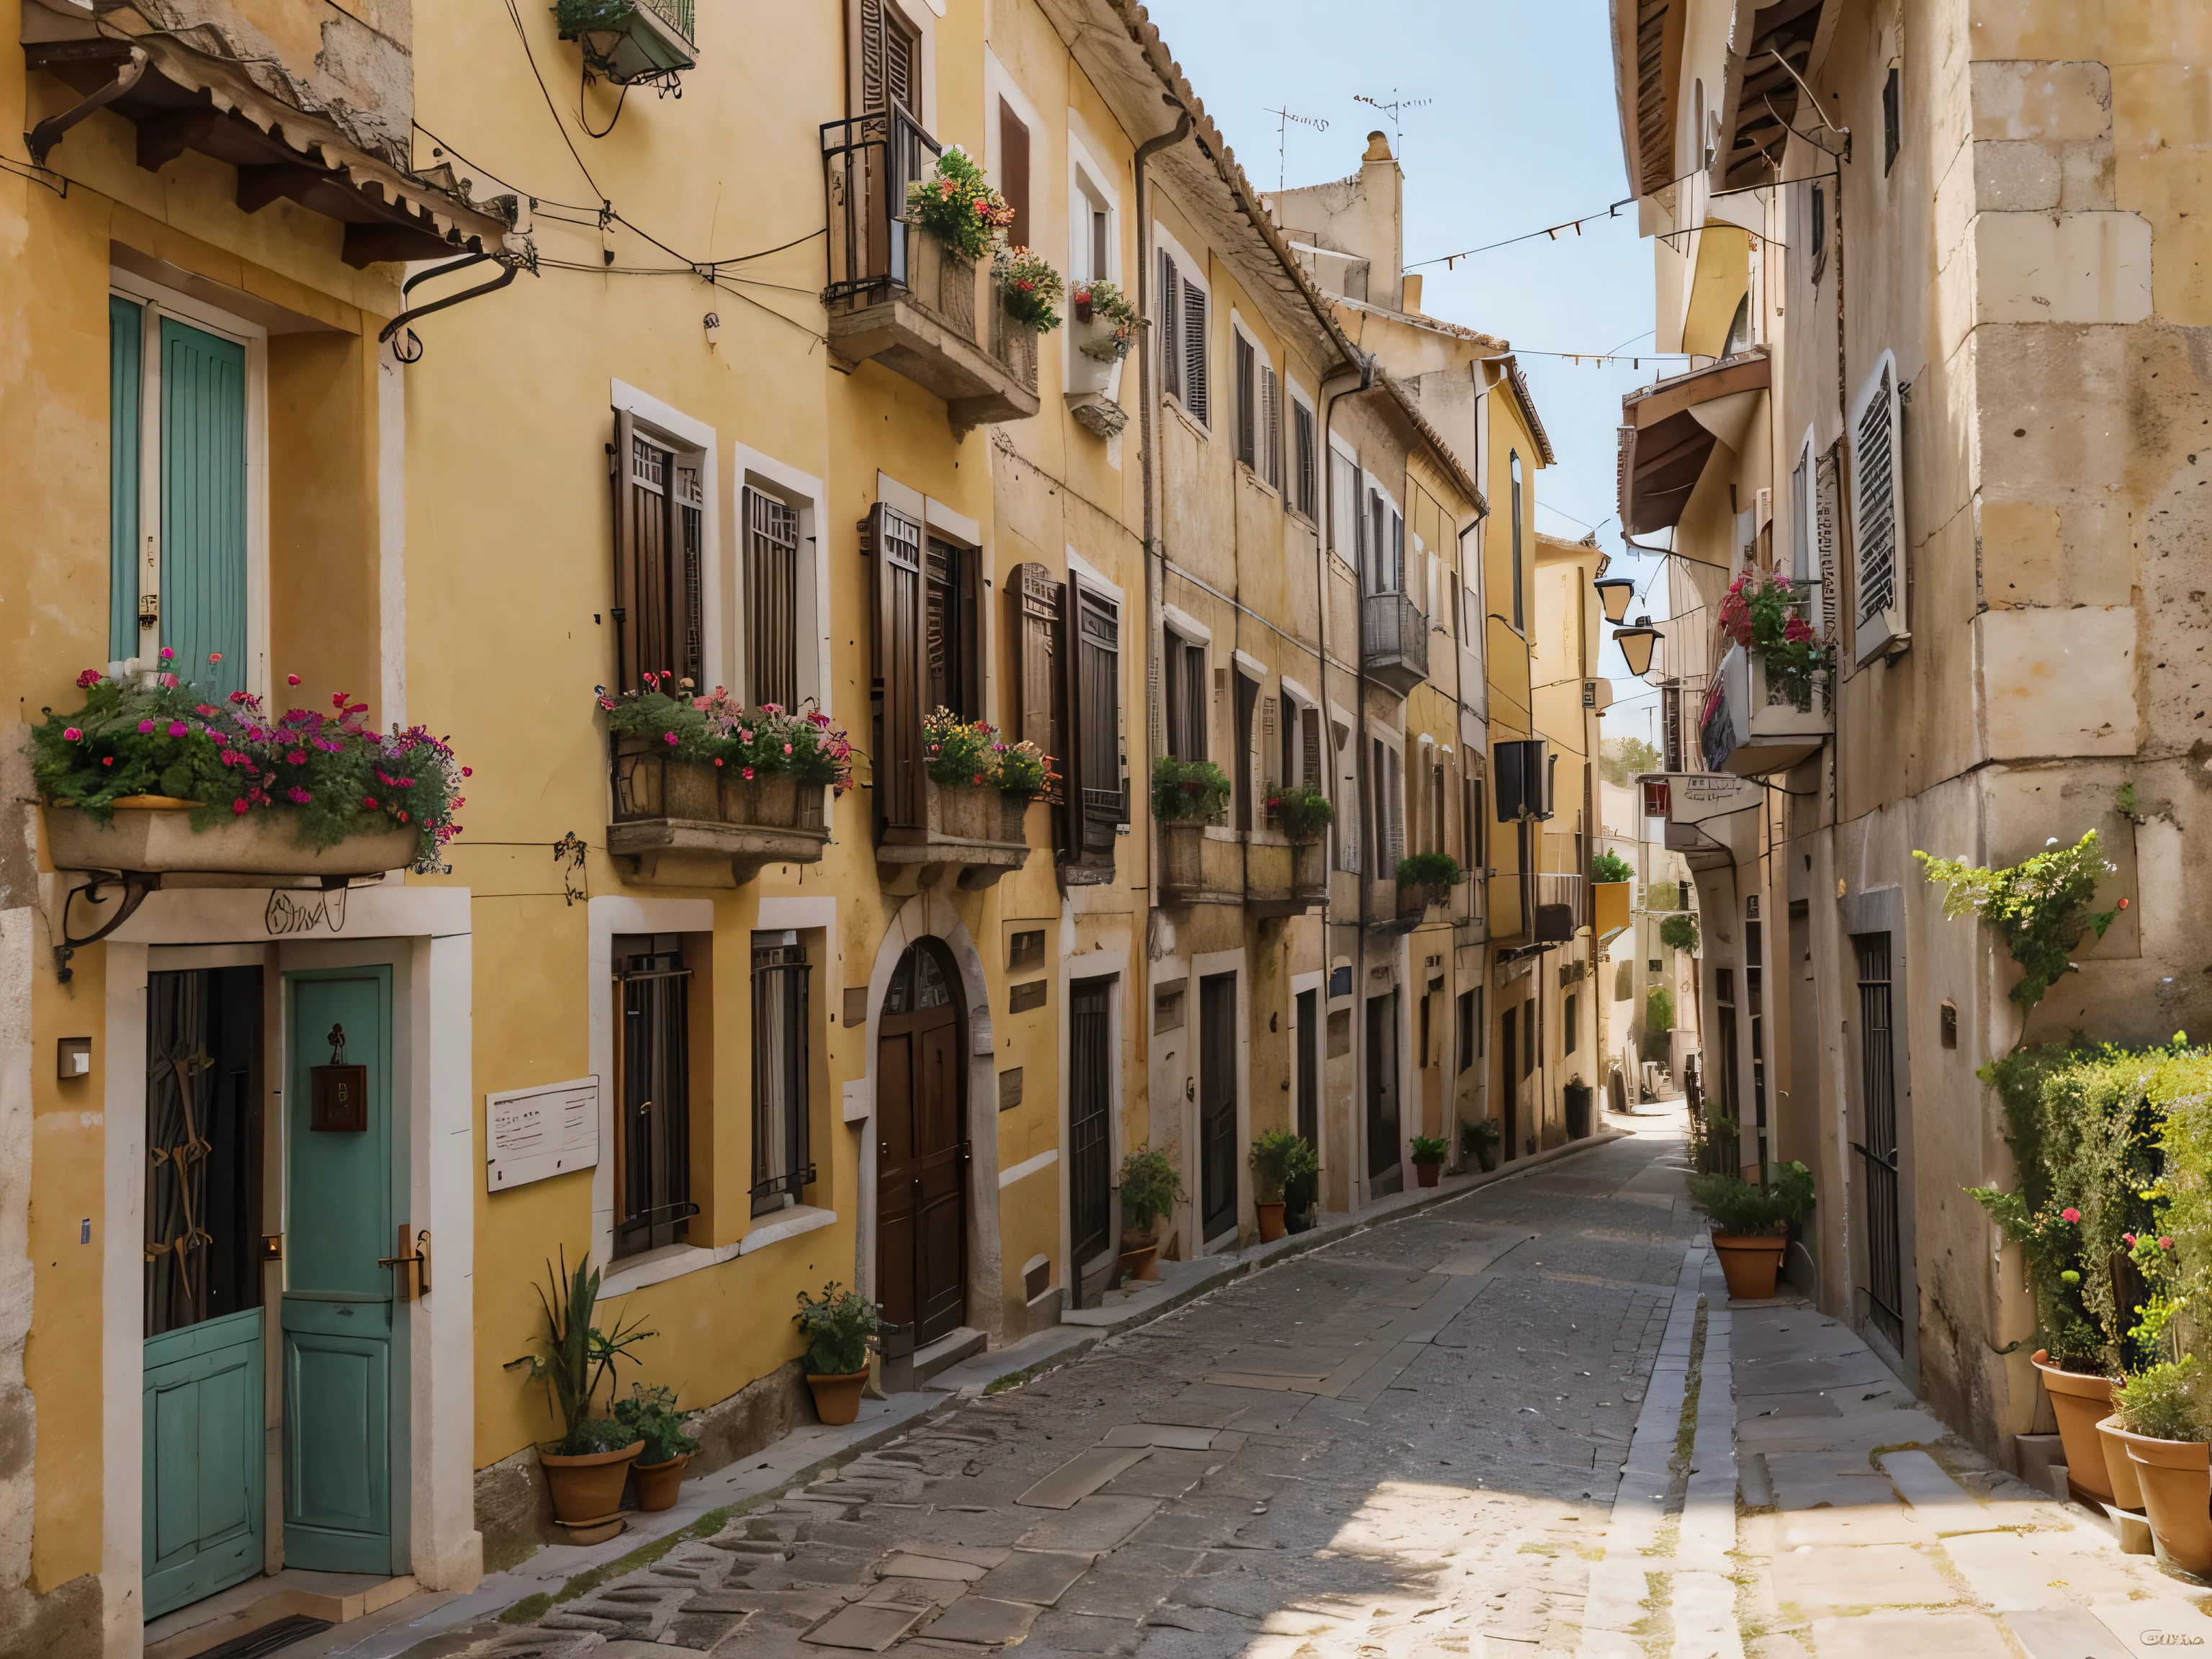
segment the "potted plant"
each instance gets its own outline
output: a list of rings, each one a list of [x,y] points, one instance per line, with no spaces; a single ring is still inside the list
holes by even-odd
[[[967,721],[942,705],[924,720],[923,750],[933,827],[940,836],[1003,843],[1025,841],[1024,821],[1030,801],[1047,787],[1051,776],[1049,761],[1032,743],[1006,744],[988,721]]]
[[[1484,1173],[1494,1171],[1499,1160],[1503,1133],[1502,1125],[1496,1117],[1486,1116],[1474,1121],[1462,1123],[1462,1157],[1476,1160]]]
[[[1803,615],[1806,599],[1785,575],[1753,563],[1736,578],[1723,600],[1716,619],[1720,634],[1760,659],[1771,695],[1786,698],[1801,712],[1811,709],[1815,686],[1829,677],[1831,653]]]
[[[870,1345],[884,1326],[880,1306],[830,1280],[818,1298],[798,1292],[799,1311],[793,1316],[807,1342],[806,1377],[821,1422],[828,1425],[848,1425],[855,1420],[863,1389],[868,1378]]]
[[[1255,1206],[1261,1242],[1273,1242],[1286,1235],[1285,1210],[1289,1184],[1304,1174],[1318,1172],[1318,1160],[1308,1141],[1290,1130],[1273,1130],[1255,1139],[1247,1158],[1253,1175]]]
[[[1310,1157],[1305,1167],[1285,1182],[1285,1224],[1289,1233],[1297,1234],[1310,1230],[1318,1221],[1320,1169],[1317,1152],[1310,1151]]]
[[[602,686],[595,693],[614,743],[617,820],[667,817],[789,829],[818,817],[818,790],[829,787],[840,797],[853,787],[852,750],[848,734],[811,706],[795,713],[771,702],[750,709],[720,687],[696,697],[688,682],[647,672],[646,687],[611,696]]]
[[[1205,826],[1222,821],[1231,791],[1231,783],[1218,766],[1208,761],[1187,761],[1164,755],[1156,758],[1152,775],[1152,801],[1155,817],[1159,823],[1162,886],[1193,890],[1203,887],[1203,847]]]
[[[1071,292],[1074,352],[1071,356],[1066,390],[1071,396],[1111,402],[1118,398],[1122,363],[1135,340],[1139,320],[1134,305],[1114,282],[1097,280],[1075,283]]]
[[[1292,888],[1310,891],[1323,888],[1327,881],[1326,836],[1334,818],[1334,806],[1324,792],[1311,785],[1299,784],[1285,787],[1267,798],[1264,808],[1293,847]]]
[[[1065,293],[1063,277],[1044,258],[1028,247],[1003,246],[994,256],[993,274],[1000,288],[1006,314],[1023,326],[1042,333],[1058,326],[1061,319],[1057,308]]]
[[[1464,872],[1455,859],[1439,851],[1413,854],[1401,860],[1396,868],[1400,921],[1419,921],[1430,908],[1447,901],[1450,889],[1464,879]]]
[[[1411,1159],[1415,1170],[1418,1183],[1421,1188],[1433,1188],[1438,1184],[1442,1167],[1449,1153],[1449,1144],[1443,1138],[1417,1135],[1411,1141]]]
[[[157,672],[112,678],[89,668],[76,678],[84,704],[71,714],[47,716],[32,732],[32,775],[43,805],[47,847],[56,867],[348,875],[436,864],[438,852],[456,833],[464,769],[446,744],[421,727],[384,734],[368,723],[368,705],[336,693],[329,713],[295,707],[272,717],[252,693],[195,687],[169,670],[174,651],[163,647]],[[220,671],[222,653],[210,653],[208,668]]]
[[[1148,1280],[1159,1279],[1157,1265],[1158,1242],[1154,1236],[1156,1218],[1170,1213],[1184,1195],[1179,1173],[1164,1152],[1141,1146],[1127,1154],[1121,1167],[1119,1185],[1122,1230],[1118,1271],[1133,1279]]]
[[[1761,1300],[1771,1297],[1792,1224],[1802,1222],[1814,1204],[1813,1176],[1803,1163],[1782,1164],[1772,1182],[1755,1184],[1731,1173],[1693,1176],[1689,1187],[1693,1201],[1705,1209],[1713,1223],[1712,1242],[1721,1262],[1730,1297],[1738,1300]]]
[[[531,1376],[544,1379],[563,1432],[541,1455],[556,1520],[569,1528],[592,1528],[616,1522],[629,1467],[645,1448],[641,1436],[617,1418],[592,1418],[592,1398],[622,1359],[637,1360],[628,1350],[655,1334],[618,1321],[611,1334],[592,1323],[601,1276],[589,1267],[588,1253],[570,1274],[563,1252],[558,1270],[548,1263],[552,1291],[537,1287],[544,1315],[543,1352],[528,1359]]]
[[[684,1469],[700,1442],[685,1431],[686,1417],[676,1410],[676,1391],[665,1386],[634,1383],[631,1397],[614,1402],[611,1418],[635,1436],[642,1446],[630,1468],[641,1510],[653,1511],[672,1508],[677,1501]]]
[[[2172,1565],[2199,1577],[2212,1575],[2212,1403],[2205,1398],[2206,1382],[2197,1358],[2193,1355],[2149,1366],[2129,1377],[2112,1395],[2114,1436],[2124,1443],[2140,1489],[2142,1504],[2160,1553]]]

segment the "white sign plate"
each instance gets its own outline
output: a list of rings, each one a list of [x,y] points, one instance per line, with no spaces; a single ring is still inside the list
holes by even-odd
[[[496,1193],[557,1175],[592,1167],[599,1159],[599,1079],[594,1076],[530,1089],[487,1095],[487,1190]]]

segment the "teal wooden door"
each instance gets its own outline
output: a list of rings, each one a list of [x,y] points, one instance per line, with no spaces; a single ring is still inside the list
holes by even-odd
[[[156,1617],[261,1571],[265,1565],[265,1370],[262,1272],[258,1260],[262,1141],[262,971],[249,967],[150,973],[148,982],[143,1390],[143,1567],[146,1617]]]
[[[164,316],[161,320],[161,635],[164,644],[176,651],[175,672],[188,680],[223,695],[246,686],[247,598],[247,497],[245,352],[240,345]]]
[[[138,597],[139,503],[141,486],[143,309],[137,303],[110,295],[111,392],[110,458],[111,468],[111,659],[118,661],[137,655],[139,647]]]
[[[149,1339],[145,1345],[143,1389],[143,1565],[146,1617],[156,1617],[260,1571],[264,1566],[262,1407],[264,1384],[262,1311],[255,1309]]]
[[[287,1280],[283,1308],[284,1413],[283,1498],[286,1565],[319,1571],[385,1573],[394,1571],[392,1480],[395,1369],[393,1270],[378,1261],[394,1254],[391,1070],[391,976],[388,966],[288,975],[291,1005],[287,1088]],[[366,1066],[366,1122],[361,1129],[313,1127],[314,1069],[330,1061],[342,1032],[343,1065]]]

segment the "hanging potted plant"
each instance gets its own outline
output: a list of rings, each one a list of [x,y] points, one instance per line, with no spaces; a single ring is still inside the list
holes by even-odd
[[[979,165],[957,143],[943,149],[930,176],[908,184],[905,222],[925,234],[909,240],[908,293],[945,319],[957,321],[964,335],[973,339],[978,263],[1002,245],[1016,211],[988,182]]]
[[[1410,1158],[1414,1167],[1419,1187],[1432,1188],[1438,1185],[1442,1167],[1449,1153],[1448,1143],[1442,1137],[1416,1136],[1412,1139]]]
[[[1286,1236],[1285,1209],[1287,1191],[1291,1182],[1318,1170],[1317,1158],[1307,1140],[1290,1130],[1274,1130],[1255,1138],[1247,1158],[1254,1178],[1255,1200],[1261,1242],[1271,1242]]]
[[[557,1522],[572,1529],[615,1528],[629,1467],[645,1447],[641,1435],[617,1418],[592,1418],[592,1399],[622,1359],[637,1360],[628,1350],[655,1334],[618,1321],[611,1334],[592,1323],[601,1279],[585,1256],[570,1274],[563,1255],[559,1270],[548,1264],[552,1291],[537,1288],[544,1316],[541,1353],[527,1359],[532,1376],[544,1378],[563,1432],[540,1454]]]
[[[806,1378],[821,1422],[829,1425],[849,1425],[856,1419],[863,1390],[868,1378],[870,1347],[884,1326],[880,1306],[833,1280],[828,1283],[818,1298],[798,1292],[799,1311],[793,1316],[807,1342]]]
[[[677,1391],[664,1386],[634,1383],[631,1397],[614,1402],[611,1417],[637,1437],[641,1446],[630,1469],[641,1511],[665,1510],[677,1502],[685,1466],[701,1443],[685,1431],[686,1416],[676,1411]]]
[[[1805,1164],[1795,1162],[1781,1164],[1771,1184],[1755,1184],[1731,1173],[1693,1176],[1689,1187],[1693,1201],[1706,1211],[1713,1224],[1711,1241],[1719,1257],[1731,1298],[1761,1301],[1773,1297],[1776,1280],[1788,1247],[1790,1227],[1802,1221],[1814,1204],[1813,1176]]]
[[[1023,327],[1041,333],[1058,327],[1061,320],[1057,308],[1065,295],[1063,276],[1042,257],[1026,246],[1003,246],[994,257],[994,275],[1002,293],[1004,307],[1008,316]]]
[[[1112,401],[1118,396],[1121,367],[1136,337],[1139,319],[1134,306],[1115,283],[1103,280],[1079,282],[1071,291],[1075,351],[1072,358],[1066,391],[1071,394],[1091,393]]]
[[[1499,1159],[1503,1130],[1498,1118],[1486,1116],[1473,1122],[1462,1122],[1462,1158],[1476,1161],[1485,1174],[1495,1170]]]
[[[1025,842],[1025,814],[1032,799],[1045,790],[1053,775],[1049,761],[1031,742],[1007,744],[988,721],[968,721],[941,705],[925,719],[922,736],[931,829],[938,836],[1009,845]]]
[[[1155,1236],[1158,1218],[1170,1213],[1184,1195],[1179,1173],[1164,1152],[1140,1146],[1126,1156],[1121,1167],[1119,1187],[1122,1229],[1118,1270],[1122,1275],[1143,1280],[1158,1279],[1157,1258],[1160,1244]]]
[[[1160,836],[1160,881],[1162,887],[1194,892],[1204,887],[1203,848],[1205,827],[1223,820],[1231,792],[1231,781],[1218,765],[1207,761],[1187,761],[1163,754],[1155,760],[1152,775],[1152,803]]]
[[[2212,1576],[2212,1404],[2205,1397],[2206,1382],[2197,1358],[2193,1356],[2149,1366],[2128,1378],[2112,1395],[2114,1435],[2124,1446],[2140,1489],[2142,1504],[2160,1553],[2172,1565],[2199,1577]]]

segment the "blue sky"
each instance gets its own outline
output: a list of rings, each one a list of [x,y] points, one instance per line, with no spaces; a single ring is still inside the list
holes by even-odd
[[[1310,184],[1355,172],[1369,131],[1391,124],[1356,96],[1432,101],[1400,113],[1408,264],[1512,237],[1609,206],[1627,194],[1612,84],[1611,52],[1603,0],[1504,4],[1494,0],[1147,0],[1149,12],[1255,185],[1277,186],[1278,108],[1328,121],[1326,133],[1291,124],[1285,143],[1288,184]],[[1637,239],[1632,207],[1613,220],[1443,265],[1425,266],[1424,311],[1508,339],[1525,354],[1650,349],[1653,317],[1650,244]],[[1622,393],[1656,377],[1654,363],[1598,367],[1526,354],[1521,359],[1559,460],[1537,477],[1538,528],[1576,538],[1594,525],[1618,573],[1645,580],[1659,562],[1624,556],[1615,512],[1615,435]],[[1607,736],[1646,735],[1648,699],[1607,718]],[[1621,703],[1639,691],[1608,641],[1604,661]]]

